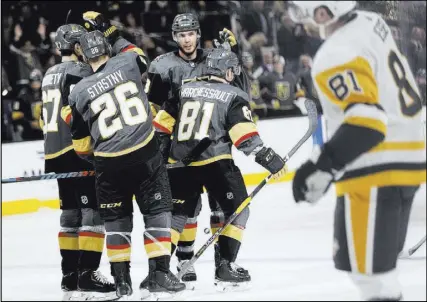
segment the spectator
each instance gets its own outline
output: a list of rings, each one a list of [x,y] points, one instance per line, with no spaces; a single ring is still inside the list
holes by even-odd
[[[267,39],[264,34],[259,32],[254,34],[250,37],[249,41],[247,41],[249,45],[249,49],[246,50],[250,51],[253,54],[254,58],[255,66],[259,66],[262,62],[262,53],[263,45],[264,47],[267,43]],[[241,35],[244,36],[244,35],[245,34]]]
[[[272,47],[261,47],[262,63],[254,72],[253,75],[254,78],[257,78],[273,71],[273,64],[274,48]]]
[[[312,77],[311,78],[312,59],[308,54],[304,54],[300,56],[300,67],[296,77],[300,88],[304,91],[300,95],[314,101],[316,105],[318,113],[322,113],[322,110],[320,102],[318,98],[318,95],[314,85]],[[301,108],[300,106],[304,106],[302,104],[297,105]]]
[[[171,26],[173,19],[177,12],[176,3],[178,2],[168,1],[152,1],[149,6],[148,13],[144,14],[144,26],[148,33],[157,33],[163,35],[170,35],[171,30]]]
[[[258,79],[253,76],[253,70],[254,62],[253,58],[251,54],[247,52],[243,52],[242,57],[243,67],[250,80],[251,84],[250,97],[250,105],[251,109],[255,114],[256,118],[261,117],[265,117],[267,114],[267,108],[266,104],[261,96],[260,89],[260,85]]]
[[[407,52],[407,57],[412,70],[414,73],[420,68],[426,68],[426,51],[425,47],[426,43],[426,34],[425,30],[417,26],[413,26],[410,39]]]
[[[279,110],[283,113],[293,115],[301,113],[293,101],[298,97],[302,95],[302,92],[299,88],[295,75],[289,72],[285,72],[285,59],[279,55],[275,55],[273,59],[273,72],[266,72],[263,76],[259,76],[259,80],[261,89],[261,94],[266,103],[271,105],[272,110],[271,114],[275,115],[274,111]]]
[[[242,26],[246,32],[246,36],[249,40],[253,34],[260,32],[264,34],[268,38],[270,33],[269,30],[270,30],[267,17],[264,11],[264,1],[252,1],[252,6],[247,12],[243,14],[242,19]]]
[[[126,15],[124,24],[126,25],[125,31],[131,35],[134,40],[135,44],[149,54],[149,58],[155,55],[154,52],[156,46],[151,38],[147,34],[144,29],[135,18],[133,12],[128,12]]]
[[[296,25],[291,19],[288,14],[284,14],[281,19],[282,25],[278,30],[277,37],[278,40],[279,54],[285,58],[287,67],[287,70],[295,73],[297,72],[299,55],[300,56],[304,51],[305,35],[301,27]]]
[[[8,77],[6,72],[2,65],[1,81],[2,99],[1,104],[2,102],[2,120],[1,118],[2,124],[1,130],[2,142],[14,141],[14,134],[12,120],[12,104],[10,98],[10,93],[12,89],[9,83]]]
[[[39,123],[42,102],[41,97],[41,92],[42,74],[40,70],[34,69],[30,74],[30,84],[22,87],[19,92],[17,98],[13,103],[12,110],[12,120],[18,136],[18,140],[34,140],[43,138],[43,134],[40,128]]]

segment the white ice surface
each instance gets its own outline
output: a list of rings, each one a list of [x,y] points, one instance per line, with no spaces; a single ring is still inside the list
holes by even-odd
[[[334,203],[334,195],[332,190],[315,206],[305,204],[295,205],[291,195],[290,182],[266,186],[253,201],[251,207],[251,214],[237,263],[250,271],[253,282],[250,291],[235,293],[217,293],[213,285],[213,247],[209,248],[196,264],[199,281],[196,289],[187,296],[186,300],[325,300],[359,300],[358,292],[345,274],[334,269],[332,258],[332,223]],[[57,238],[60,211],[43,208],[39,213],[2,217],[2,300],[59,300],[61,296],[60,283],[61,279],[60,260]],[[426,249],[425,245],[409,260],[399,260],[398,267],[405,300],[426,300]],[[133,237],[131,272],[135,291],[147,273],[147,263],[142,241],[143,224],[140,212],[135,210]],[[412,246],[426,234],[426,213],[425,186],[418,193],[413,209],[405,248]],[[197,249],[209,238],[202,230],[209,226],[209,208],[204,195],[204,205],[199,220],[199,228],[196,244]],[[105,253],[102,258],[101,271],[109,277],[109,265]],[[173,272],[176,267],[176,257],[172,262]]]

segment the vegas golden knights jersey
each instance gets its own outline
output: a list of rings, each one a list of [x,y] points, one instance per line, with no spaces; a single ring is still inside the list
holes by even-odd
[[[67,101],[71,86],[68,83],[68,79],[73,78],[76,83],[85,77],[93,73],[89,65],[80,62],[68,61],[56,65],[48,69],[42,81],[42,95],[43,103],[42,116],[44,139],[44,144],[46,164],[45,168],[46,172],[72,172],[66,167],[74,167],[72,171],[77,171],[81,169],[87,168],[87,163],[82,163],[82,160],[76,156],[68,156],[61,161],[68,161],[65,163],[60,163],[62,157],[70,152],[74,152],[73,147],[70,129],[66,121],[69,122],[70,114],[64,120],[60,117],[63,112],[70,113],[67,109]],[[52,161],[54,158],[59,160]]]
[[[72,91],[69,99],[73,114],[72,130],[74,147],[77,153],[82,156],[93,155],[97,157],[116,157],[130,153],[143,147],[151,141],[154,135],[151,112],[141,79],[141,73],[145,71],[146,66],[137,53],[133,52],[123,52],[111,58],[92,75],[79,82]]]
[[[202,138],[208,137],[214,141],[200,157],[190,164],[190,166],[199,166],[223,159],[231,159],[231,148],[233,143],[240,150],[248,154],[254,149],[262,144],[255,125],[252,120],[250,109],[248,107],[248,94],[234,86],[213,80],[211,80],[216,77],[205,77],[205,80],[199,80],[187,83],[183,85],[180,91],[180,109],[173,128],[172,142],[170,156],[170,162],[174,162],[181,159],[193,149]]]

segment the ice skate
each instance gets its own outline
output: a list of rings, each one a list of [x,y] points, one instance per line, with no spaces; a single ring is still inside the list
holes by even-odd
[[[75,294],[72,300],[79,300],[102,301],[115,300],[119,298],[116,294],[116,289],[115,284],[111,282],[104,276],[99,271],[91,270],[84,270],[79,273],[77,288],[77,294]]]
[[[116,295],[120,301],[133,300],[132,295],[133,294],[132,283],[130,275],[128,268],[119,267],[118,265],[114,266],[113,267],[115,276],[114,277],[115,284],[116,290]]]
[[[179,293],[183,291],[186,288],[184,283],[179,282],[175,275],[170,272],[166,273],[161,271],[153,271],[155,272],[150,272],[148,276],[144,279],[140,285],[141,300],[155,301],[162,300],[171,300],[180,297]]]
[[[186,286],[186,289],[189,290],[194,290],[196,285],[197,277],[194,267],[195,266],[190,266],[182,277],[181,280]],[[177,266],[177,271],[180,272],[182,268],[185,264],[189,262],[189,260],[180,260]]]
[[[73,296],[76,293],[77,289],[78,276],[77,272],[70,272],[72,273],[65,274],[63,275],[61,283],[61,288],[63,292],[62,302],[63,301],[68,301],[72,300]]]
[[[222,292],[233,291],[239,291],[246,290],[250,288],[250,284],[251,278],[248,271],[238,266],[234,263],[223,259],[216,270],[215,275],[215,285],[217,290]]]

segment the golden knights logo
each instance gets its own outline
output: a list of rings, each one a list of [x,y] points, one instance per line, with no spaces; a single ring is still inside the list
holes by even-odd
[[[289,82],[285,82],[279,81],[275,84],[276,91],[276,95],[277,99],[281,101],[287,101],[290,95],[290,86]]]

